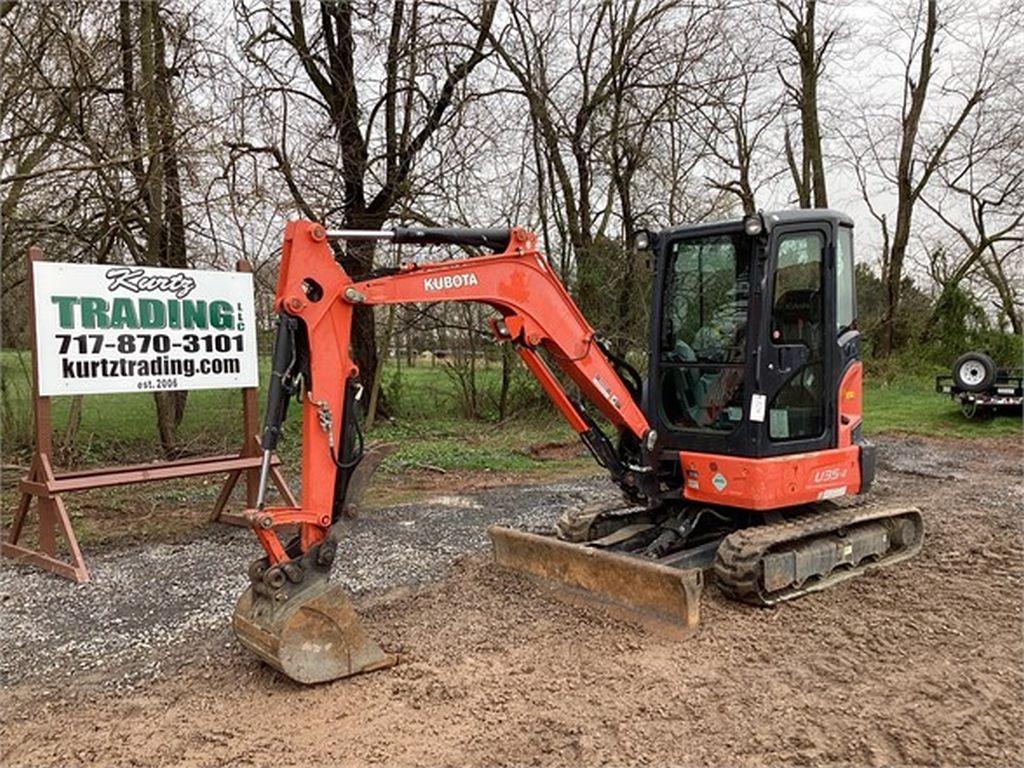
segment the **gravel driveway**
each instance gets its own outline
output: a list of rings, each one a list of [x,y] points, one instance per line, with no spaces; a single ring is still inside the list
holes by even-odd
[[[247,585],[246,566],[260,551],[253,535],[246,529],[215,526],[206,537],[184,544],[142,545],[89,557],[92,581],[80,586],[29,567],[6,564],[0,572],[0,603],[3,613],[2,641],[7,653],[0,655],[0,674],[7,685],[44,677],[53,685],[73,676],[78,682],[94,677],[108,687],[125,688],[183,665],[207,659],[223,643],[232,642],[228,625],[235,602]],[[609,492],[611,485],[598,477],[540,486],[514,486],[434,499],[377,510],[355,521],[339,552],[333,578],[356,595],[436,579],[459,555],[483,549],[487,544],[486,527],[495,522],[524,528],[549,525],[565,506]]]

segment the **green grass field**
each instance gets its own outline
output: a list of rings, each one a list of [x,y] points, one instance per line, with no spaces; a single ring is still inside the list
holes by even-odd
[[[367,439],[398,443],[398,449],[387,459],[366,500],[373,506],[407,501],[441,491],[518,482],[533,482],[599,471],[568,426],[546,401],[526,374],[517,375],[513,389],[519,409],[504,422],[459,416],[457,385],[441,366],[423,364],[397,372],[390,365],[384,383],[394,411],[394,419],[378,421]],[[74,495],[68,506],[80,541],[89,548],[119,546],[127,542],[187,540],[203,531],[221,479],[207,477],[93,491]],[[1021,418],[1005,416],[976,423],[963,418],[954,402],[933,391],[933,377],[919,373],[868,377],[865,394],[865,431],[868,435],[891,431],[970,440],[984,437],[1021,435]],[[85,397],[80,431],[72,456],[55,456],[58,467],[135,463],[159,459],[153,399],[149,393]],[[5,350],[0,353],[2,436],[4,475],[0,504],[6,511],[16,505],[18,469],[28,461],[32,436],[29,355]],[[179,439],[184,450],[197,455],[236,451],[241,442],[241,405],[239,392],[210,390],[191,392]],[[293,404],[279,453],[293,490],[297,490],[300,461],[299,408]],[[480,371],[481,411],[492,415],[499,370]],[[52,400],[56,445],[60,444],[71,398]]]
[[[394,405],[395,418],[376,424],[369,439],[399,442],[399,448],[384,467],[396,472],[409,467],[469,470],[522,471],[551,465],[551,461],[531,457],[529,447],[544,443],[573,441],[574,435],[552,408],[533,396],[506,422],[459,417],[455,382],[439,367],[421,364],[411,368],[402,368],[398,385],[393,367],[386,373],[385,386]],[[865,432],[869,434],[893,431],[932,436],[972,438],[1021,434],[1020,416],[1001,416],[989,421],[967,421],[949,398],[934,392],[932,376],[917,373],[883,378],[867,376],[865,394]],[[90,396],[83,400],[83,416],[75,453],[76,464],[156,459],[153,398],[148,394]],[[239,395],[235,392],[210,390],[190,392],[185,418],[179,432],[185,451],[204,453],[235,450],[241,440]],[[0,353],[3,381],[3,447],[5,464],[23,462],[31,439],[31,414],[28,382],[30,362],[28,354],[7,350]],[[290,409],[288,433],[281,450],[285,461],[297,460],[298,406]],[[55,398],[52,405],[57,443],[66,422],[70,398]],[[482,404],[496,387],[497,369],[481,371]],[[521,392],[532,385],[524,375],[515,381]]]
[[[440,367],[424,365],[402,369],[400,388],[389,381],[390,390],[395,396],[396,418],[378,421],[368,439],[399,443],[399,449],[388,458],[383,468],[397,471],[407,467],[452,470],[522,471],[551,466],[552,461],[531,457],[529,447],[544,443],[573,441],[575,435],[548,405],[539,402],[535,409],[522,409],[504,423],[459,417],[455,404],[455,385]],[[150,393],[85,396],[76,450],[76,464],[141,461],[158,458],[154,402]],[[241,395],[230,390],[200,390],[189,393],[185,417],[178,434],[184,451],[198,453],[232,452],[241,442]],[[24,462],[31,442],[30,355],[5,349],[0,355],[3,391],[4,463]],[[280,452],[285,462],[298,461],[300,409],[294,401],[289,409],[288,422]],[[51,400],[55,440],[59,445],[72,398],[62,397]],[[499,377],[497,369],[481,372],[481,388]],[[260,368],[266,372],[270,365],[264,359]]]
[[[865,380],[864,405],[864,429],[867,434],[883,432],[899,432],[940,437],[971,438],[1022,435],[1021,415],[1000,415],[990,420],[968,420],[962,414],[958,405],[946,395],[934,392],[934,375],[906,374],[884,380],[866,375]]]

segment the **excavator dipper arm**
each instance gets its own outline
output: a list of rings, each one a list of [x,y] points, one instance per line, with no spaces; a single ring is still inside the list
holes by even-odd
[[[275,445],[289,394],[300,393],[302,404],[302,490],[300,507],[260,507],[247,513],[266,554],[250,568],[251,585],[237,608],[233,624],[242,642],[268,662],[300,682],[327,680],[394,663],[364,634],[342,590],[327,583],[345,515],[346,488],[359,458],[352,449],[352,412],[359,372],[349,353],[355,306],[447,301],[479,302],[497,311],[492,327],[497,339],[510,342],[564,417],[629,496],[639,501],[652,496],[654,477],[648,452],[654,443],[647,420],[602,348],[596,335],[536,247],[536,236],[524,230],[458,230],[408,229],[385,232],[350,231],[336,234],[311,221],[291,221],[287,226],[274,306],[291,336],[279,331],[263,447],[268,453]],[[501,252],[432,263],[403,265],[354,282],[336,259],[329,242],[336,235],[350,240],[391,239],[399,242],[477,245]],[[540,349],[572,381],[587,400],[639,449],[633,461],[623,461],[579,402],[573,401],[540,354]],[[284,544],[278,533],[297,525],[299,534]]]

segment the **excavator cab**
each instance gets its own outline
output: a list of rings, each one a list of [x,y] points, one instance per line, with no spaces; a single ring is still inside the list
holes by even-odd
[[[703,582],[682,575],[713,572],[721,590],[731,597],[762,606],[788,600],[915,554],[922,544],[923,529],[918,511],[871,506],[862,501],[874,478],[875,448],[861,435],[862,391],[861,335],[857,328],[852,220],[840,212],[823,209],[761,213],[743,219],[639,233],[637,246],[651,251],[654,268],[647,372],[640,405],[650,428],[646,456],[639,456],[627,434],[618,443],[624,465],[645,463],[649,478],[639,499],[634,485],[617,478],[628,499],[566,510],[557,524],[557,537],[578,544],[578,550],[560,548],[543,537],[502,528],[491,531],[499,563],[588,590],[639,613],[649,614],[655,601],[663,608],[659,615],[695,618],[691,597]],[[679,574],[673,589],[642,590],[617,575],[598,582],[576,578],[576,567],[593,549],[618,557],[618,570],[629,569],[621,556],[631,558],[634,571],[667,565]],[[644,475],[626,472],[627,482]]]
[[[752,468],[751,460],[830,451],[856,444],[857,461],[842,472],[844,495],[867,489],[873,475],[873,449],[860,436],[860,334],[857,328],[853,260],[853,221],[830,209],[765,213],[734,221],[669,229],[645,235],[655,256],[648,378],[643,410],[658,434],[662,473],[686,487],[679,455],[704,454],[737,458],[736,468]],[[809,502],[805,486],[773,497],[773,507]],[[754,496],[729,494],[729,503],[746,509],[761,508]]]

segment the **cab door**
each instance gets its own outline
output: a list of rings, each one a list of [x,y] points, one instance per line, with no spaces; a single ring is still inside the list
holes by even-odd
[[[760,392],[754,398],[763,398],[760,403],[752,403],[752,419],[763,419],[758,442],[760,455],[780,455],[826,449],[835,446],[835,400],[834,287],[835,245],[833,224],[825,221],[820,223],[783,225],[773,229],[765,273],[765,320],[759,365]]]

